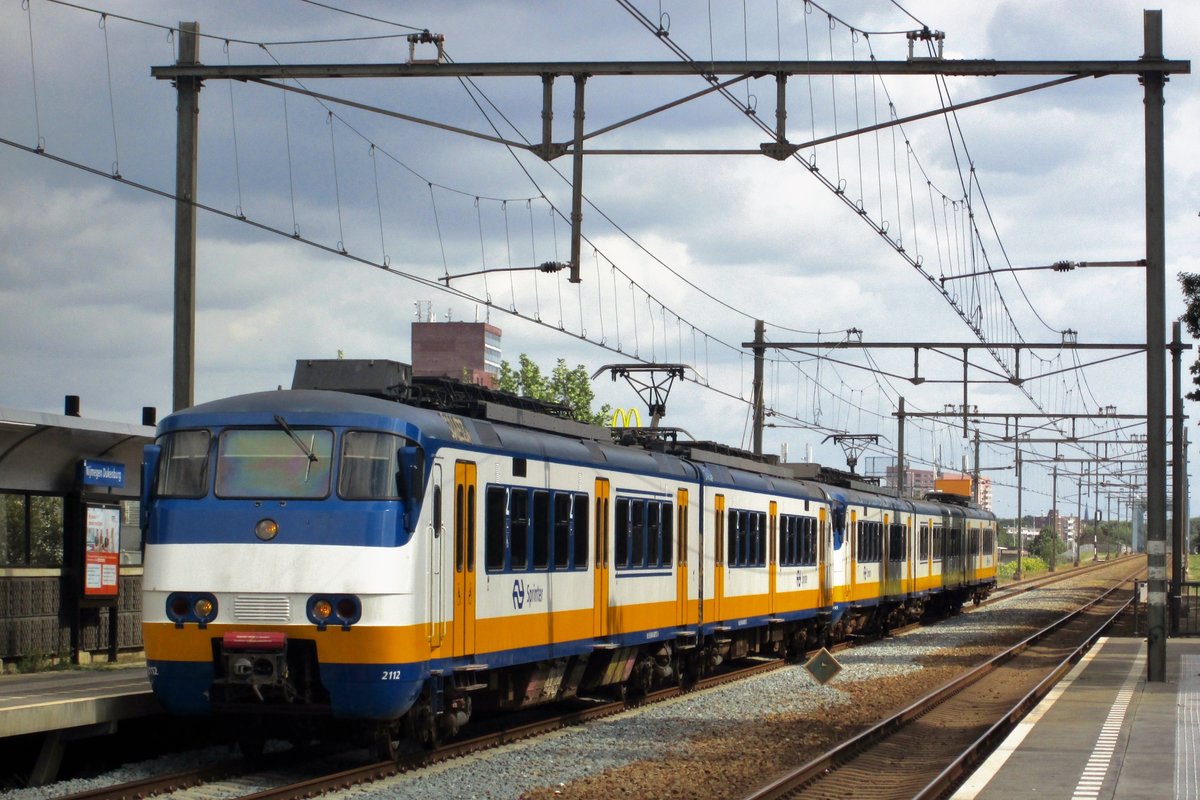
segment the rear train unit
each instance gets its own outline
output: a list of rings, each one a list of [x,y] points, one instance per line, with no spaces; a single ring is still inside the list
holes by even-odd
[[[339,727],[391,754],[406,736],[432,745],[483,711],[515,709],[606,690],[637,695],[665,682],[691,682],[723,661],[757,654],[796,655],[811,647],[915,621],[933,609],[948,613],[986,596],[996,581],[995,517],[961,499],[906,500],[834,472],[758,459],[710,444],[656,439],[646,447],[614,444],[608,430],[537,412],[525,400],[506,406],[500,394],[447,382],[414,383],[392,362],[343,362],[335,390],[302,388],[249,394],[203,404],[164,417],[143,464],[144,642],[152,688],[168,712],[229,717],[248,750],[270,735],[307,738]],[[308,361],[299,363],[296,386],[321,385]]]

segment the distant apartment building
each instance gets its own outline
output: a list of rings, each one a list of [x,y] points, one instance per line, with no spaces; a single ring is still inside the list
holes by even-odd
[[[936,481],[944,479],[958,480],[971,478],[971,476],[956,472],[916,469],[910,468],[905,470],[905,495],[919,497],[936,490]],[[978,502],[984,509],[991,510],[993,501],[992,481],[989,477],[980,476],[978,488]],[[885,476],[887,486],[897,486],[895,464],[886,466]]]
[[[1078,516],[1056,515],[1052,511],[1046,515],[1032,518],[1034,525],[1039,531],[1046,528],[1052,528],[1057,534],[1059,539],[1067,542],[1076,540],[1080,531],[1081,520]]]
[[[446,377],[495,389],[498,385],[501,361],[501,329],[488,323],[446,322],[414,322],[411,329],[412,347],[412,370],[414,377]]]

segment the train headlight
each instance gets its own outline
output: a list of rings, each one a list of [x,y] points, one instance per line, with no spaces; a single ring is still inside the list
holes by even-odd
[[[315,624],[319,630],[325,630],[327,625],[339,625],[344,630],[349,630],[350,626],[358,622],[362,615],[362,605],[360,599],[353,595],[325,595],[310,597],[307,604],[307,613],[309,620]]]
[[[273,520],[265,518],[257,523],[255,527],[255,534],[261,541],[268,541],[274,538],[278,534],[279,528],[277,523]]]
[[[361,616],[361,605],[357,597],[351,596],[344,596],[337,599],[335,606],[335,611],[338,618],[344,625],[348,625],[358,621]]]
[[[166,606],[166,612],[169,619],[179,625],[188,619],[190,610],[190,604],[187,596],[179,593],[173,593],[167,597]]]
[[[185,623],[196,622],[202,629],[217,616],[218,607],[216,597],[210,593],[203,592],[173,592],[166,598],[166,616],[173,622],[177,628],[182,628]]]
[[[333,613],[333,605],[327,600],[322,598],[313,602],[311,609],[311,615],[317,622],[326,622]]]

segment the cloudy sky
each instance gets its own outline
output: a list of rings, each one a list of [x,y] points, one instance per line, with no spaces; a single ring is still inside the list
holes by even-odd
[[[814,147],[783,163],[752,155],[591,155],[585,163],[582,282],[512,268],[570,259],[571,160],[543,161],[525,150],[261,85],[211,80],[201,92],[199,184],[198,226],[196,401],[289,384],[296,358],[409,358],[410,326],[420,309],[440,320],[488,320],[502,328],[505,358],[527,353],[548,369],[559,356],[589,369],[636,361],[683,362],[695,370],[671,392],[666,421],[696,437],[748,447],[752,361],[742,347],[763,318],[768,342],[837,342],[856,328],[865,342],[970,342],[975,325],[993,342],[1052,343],[1074,330],[1080,342],[1135,343],[1145,339],[1145,273],[1135,268],[1006,272],[978,280],[965,273],[1073,261],[1127,261],[1144,257],[1143,90],[1134,76],[1079,81]],[[175,91],[149,71],[175,62],[179,21],[198,21],[204,64],[403,63],[413,30],[440,32],[453,62],[680,60],[667,43],[694,60],[905,59],[906,30],[942,30],[946,58],[1135,60],[1142,52],[1142,7],[1117,0],[967,4],[914,0],[794,2],[375,2],[48,2],[0,4],[0,407],[59,412],[66,394],[80,394],[85,417],[137,422],[142,405],[171,410],[173,201],[175,151]],[[877,436],[859,469],[879,469],[895,446],[898,397],[910,411],[933,412],[964,403],[959,362],[923,351],[915,386],[912,351],[770,351],[766,393],[772,415],[764,450],[845,466],[831,433]],[[996,359],[973,351],[968,403],[983,412],[1145,413],[1145,360],[1138,354],[1072,370],[1120,352],[1040,350]],[[516,142],[541,138],[541,82],[536,78],[310,80],[290,86]],[[797,76],[788,83],[788,140],[800,143],[1051,79]],[[776,123],[773,79],[745,82],[589,139],[589,150],[756,150]],[[1183,311],[1175,273],[1200,270],[1200,93],[1195,75],[1178,75],[1166,87],[1168,319]],[[605,128],[705,88],[703,78],[596,77],[587,82],[587,131]],[[906,448],[918,466],[959,467],[973,452],[958,425],[923,420],[908,427]],[[1166,56],[1195,60],[1200,5],[1162,2]],[[980,460],[997,485],[997,511],[1015,511],[1012,447],[985,443]],[[1025,471],[1025,512],[1045,513],[1051,497],[1048,463],[1031,463]],[[563,77],[554,84],[554,142],[571,137],[573,86]],[[595,383],[599,403],[638,406],[633,389],[603,377]],[[1094,438],[1127,439],[1145,430],[1116,420],[1075,431]],[[1079,491],[1075,478],[1059,480],[1060,506],[1073,513]],[[1002,381],[1005,369],[1027,378],[1024,393]],[[1007,432],[982,423],[984,441]],[[1113,459],[1136,445],[1108,447]]]

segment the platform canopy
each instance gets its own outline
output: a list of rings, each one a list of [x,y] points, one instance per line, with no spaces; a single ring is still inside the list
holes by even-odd
[[[114,495],[136,496],[140,486],[140,468],[143,446],[153,442],[155,431],[153,426],[96,420],[72,416],[20,410],[0,407],[0,493],[8,491],[25,491],[64,494],[76,488],[79,463],[85,459],[124,465],[124,486],[110,489]]]

